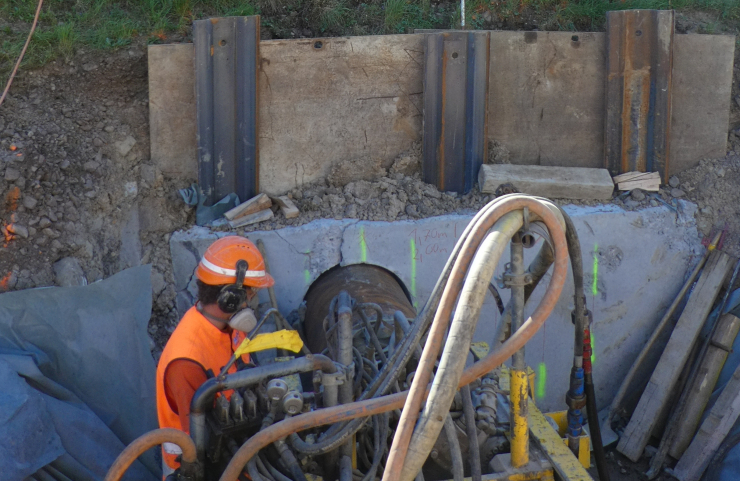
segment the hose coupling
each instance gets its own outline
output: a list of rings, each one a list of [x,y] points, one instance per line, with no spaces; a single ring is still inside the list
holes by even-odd
[[[200,462],[196,461],[191,463],[185,461],[181,461],[178,476],[178,481],[200,481],[204,479],[204,473],[203,466]]]
[[[584,320],[583,325],[586,326],[591,326],[593,319],[593,315],[591,311],[585,307],[585,298],[584,300],[584,309],[582,315]],[[571,313],[571,319],[573,324],[576,325],[577,314],[575,308]]]
[[[583,429],[583,415],[580,409],[571,410],[573,409],[567,411],[568,431],[567,435],[574,437],[578,437],[582,435]]]

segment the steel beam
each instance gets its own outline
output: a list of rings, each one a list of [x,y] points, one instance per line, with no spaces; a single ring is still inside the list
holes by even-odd
[[[607,64],[605,142],[605,167],[609,169],[612,175],[631,171],[660,172],[663,182],[667,182],[670,154],[669,149],[670,141],[674,14],[673,10],[625,10],[607,12]]]
[[[479,168],[484,162],[487,155],[487,109],[490,33],[453,31],[427,34],[425,44],[424,89],[424,119],[422,171],[425,182],[436,185],[439,190],[465,193],[471,190],[477,178]]]

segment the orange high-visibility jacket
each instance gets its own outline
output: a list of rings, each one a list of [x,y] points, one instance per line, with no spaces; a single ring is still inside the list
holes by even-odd
[[[173,410],[175,403],[166,396],[164,381],[168,366],[175,360],[184,359],[196,362],[206,371],[210,370],[217,376],[230,359],[234,351],[245,338],[245,333],[235,330],[230,333],[219,330],[194,306],[187,311],[171,336],[158,363],[156,381],[157,411],[160,428],[173,428],[183,430],[178,414]],[[179,447],[171,443],[164,443],[162,447],[164,460],[170,468],[175,469],[180,465],[174,460],[181,452]],[[236,372],[237,367],[233,365],[227,373]],[[244,362],[249,362],[249,354],[242,356]],[[230,399],[231,390],[224,394]]]

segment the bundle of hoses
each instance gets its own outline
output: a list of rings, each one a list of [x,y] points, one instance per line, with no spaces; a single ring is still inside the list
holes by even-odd
[[[255,434],[237,451],[221,477],[221,481],[235,481],[246,465],[262,448],[293,433],[323,425],[334,424],[321,440],[323,451],[338,446],[360,428],[368,417],[404,407],[401,423],[394,439],[391,456],[384,470],[384,478],[394,479],[400,475],[405,481],[414,478],[427,456],[442,427],[456,389],[493,370],[523,346],[540,328],[558,301],[567,274],[568,254],[563,217],[559,209],[546,200],[517,194],[497,198],[483,208],[470,222],[457,243],[429,299],[406,336],[358,401],[291,417]],[[555,259],[552,276],[542,300],[527,321],[502,344],[463,372],[465,357],[453,353],[467,353],[485,292],[499,258],[509,239],[525,224],[525,216],[529,222],[542,222],[548,231]],[[410,391],[385,396],[407,363],[431,322],[431,329]],[[431,388],[432,393],[415,433],[414,429],[421,404],[431,390],[427,386],[454,308],[455,314],[440,365]],[[110,472],[107,481],[119,480],[121,476],[111,477]]]

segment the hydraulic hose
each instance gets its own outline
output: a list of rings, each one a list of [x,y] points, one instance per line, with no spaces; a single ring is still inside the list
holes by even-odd
[[[570,217],[564,210],[560,208],[566,227],[566,238],[574,281],[574,319],[575,329],[574,352],[574,368],[582,367],[584,380],[587,415],[598,475],[600,481],[610,481],[601,433],[593,381],[591,359],[592,347],[590,341],[590,316],[585,305],[583,266],[580,243],[575,226]]]
[[[524,224],[522,209],[527,208],[536,218],[544,221],[551,235],[555,252],[555,269],[547,292],[538,309],[549,301],[553,301],[547,312],[551,311],[558,299],[566,278],[568,258],[563,222],[559,209],[548,202],[527,196],[513,196],[501,201],[494,201],[495,207],[488,215],[484,216],[467,239],[452,271],[424,348],[392,446],[382,481],[411,481],[421,468],[441,431],[445,414],[449,409],[466,360],[460,353],[468,351],[489,282],[508,241]],[[431,376],[458,294],[460,298],[428,400],[420,418],[419,413],[426,386]]]
[[[480,456],[480,450],[475,419],[475,411],[471,396],[470,385],[465,385],[460,388],[462,400],[465,423],[469,446],[469,453],[471,473],[471,481],[481,481],[482,475]]]
[[[454,422],[448,411],[446,418],[445,416],[444,429],[450,450],[450,454],[452,462],[452,467],[453,481],[463,481],[464,477],[464,467],[461,449]]]
[[[195,445],[192,439],[183,431],[171,428],[164,428],[151,431],[139,437],[127,446],[116,459],[106,474],[104,481],[119,481],[130,466],[139,456],[151,448],[167,442],[175,444],[181,448],[182,452],[182,459],[183,463],[195,463],[197,459]]]
[[[462,287],[465,274],[477,248],[493,224],[508,212],[528,207],[531,212],[543,220],[552,234],[555,258],[553,275],[541,302],[521,328],[499,347],[463,372],[456,387],[465,385],[495,368],[523,346],[539,329],[557,302],[566,277],[568,259],[565,240],[555,207],[528,196],[511,195],[499,198],[482,209],[466,228],[455,247],[431,296],[401,347],[394,352],[385,368],[401,369],[411,356],[413,347],[423,335],[423,328],[433,312],[438,311],[435,318],[448,319],[453,307],[449,299],[454,300]],[[366,417],[396,409],[403,405],[408,393],[401,393],[373,398],[292,417],[254,435],[238,450],[221,477],[221,481],[234,481],[245,464],[260,449],[275,440],[295,432],[322,425]],[[427,390],[425,385],[421,393],[421,402],[426,396]],[[390,385],[389,379],[385,378],[380,387]],[[443,296],[448,300],[436,309]],[[386,465],[385,474],[390,471]],[[430,344],[428,339],[425,351]]]

